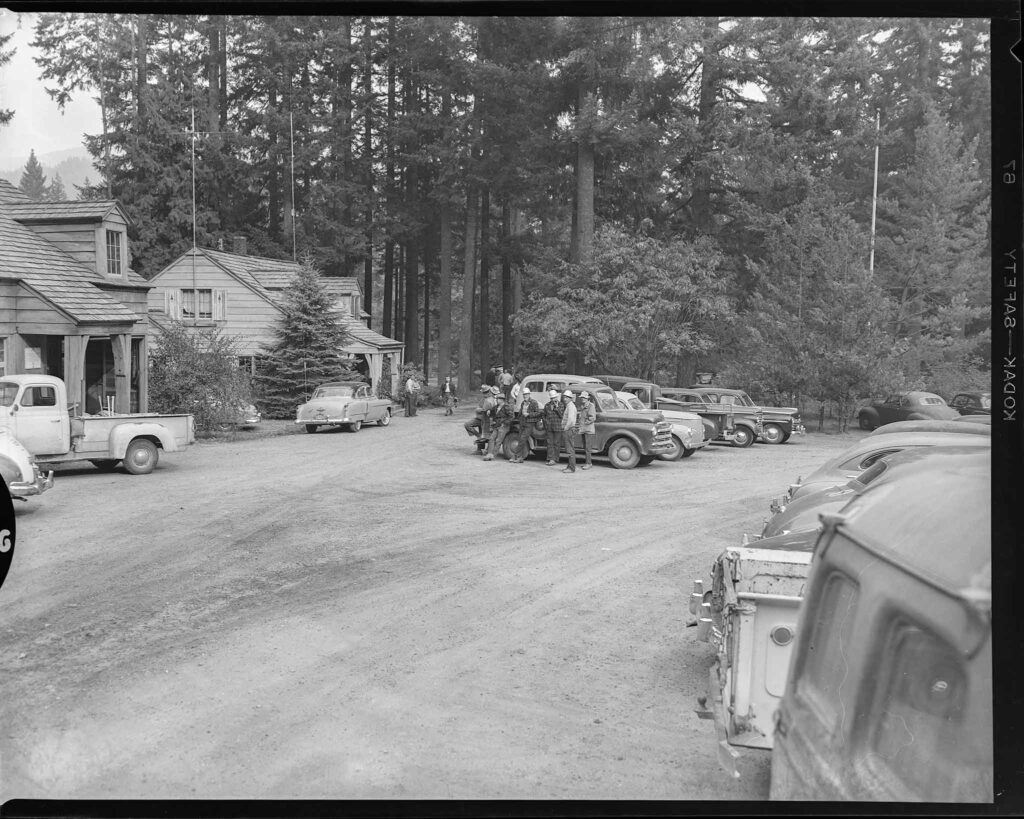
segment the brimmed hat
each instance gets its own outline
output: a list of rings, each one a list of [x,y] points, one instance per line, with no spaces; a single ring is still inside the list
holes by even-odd
[[[590,394],[588,391],[584,391],[582,392],[581,393],[581,397],[584,398],[590,398]]]
[[[530,394],[531,392],[530,388],[525,386],[522,390],[522,394]]]
[[[479,391],[482,392],[489,392],[491,391],[491,387],[485,384],[480,387]]]
[[[562,393],[563,397],[574,397],[574,395],[572,391],[567,389]]]
[[[558,391],[554,389],[550,389],[548,393],[549,397],[558,397],[559,395]]]
[[[494,395],[501,395],[502,393],[500,389],[496,386],[492,386],[491,388],[490,386],[490,392]]]

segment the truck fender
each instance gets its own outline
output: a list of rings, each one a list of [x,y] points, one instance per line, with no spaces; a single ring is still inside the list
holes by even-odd
[[[168,452],[174,452],[178,450],[173,435],[161,424],[150,422],[120,424],[112,429],[108,441],[108,447],[110,458],[122,459],[131,440],[140,437],[152,440],[161,448]]]

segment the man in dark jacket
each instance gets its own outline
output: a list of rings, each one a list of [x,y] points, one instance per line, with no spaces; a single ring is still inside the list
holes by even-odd
[[[547,452],[546,465],[554,465],[558,463],[561,443],[561,426],[564,407],[557,390],[549,390],[549,400],[543,408],[543,417],[546,436]]]
[[[514,416],[514,411],[511,405],[500,391],[496,391],[492,388],[493,396],[496,402],[495,406],[491,411],[491,424],[492,430],[487,450],[483,460],[488,461],[493,460],[494,452],[500,449],[510,429]]]
[[[522,401],[519,412],[518,445],[515,456],[511,462],[515,464],[522,464],[529,453],[531,425],[542,419],[544,415],[543,410],[537,400],[533,398],[529,388],[525,386],[522,390]]]
[[[494,404],[491,389],[484,384],[480,388],[480,397],[474,418],[464,424],[467,434],[476,438],[480,438],[490,434],[490,414]]]

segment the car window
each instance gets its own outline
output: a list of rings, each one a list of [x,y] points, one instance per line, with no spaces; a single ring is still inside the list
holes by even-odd
[[[17,395],[19,387],[18,383],[6,382],[0,382],[0,406],[8,407],[12,405]]]
[[[361,398],[367,398],[367,391],[366,387],[359,387],[356,392],[356,397]]]
[[[957,407],[968,406],[971,402],[969,397],[961,394],[954,397],[950,403],[950,406]]]
[[[980,405],[982,408],[991,409],[991,400],[990,395],[986,394],[980,397]]]
[[[54,388],[49,386],[31,386],[25,390],[21,400],[21,405],[27,407],[49,407],[56,406],[56,394]]]
[[[638,397],[634,397],[629,399],[627,403],[629,409],[638,410],[644,410],[647,408]]]
[[[600,392],[595,392],[593,396],[598,409],[602,411],[614,411],[617,407],[617,399],[613,394]]]
[[[348,397],[353,396],[353,388],[350,386],[323,386],[317,388],[313,395],[313,398]]]
[[[529,381],[524,384],[531,390],[531,393],[541,393],[543,390],[543,382],[537,381]]]
[[[920,399],[920,403],[923,405],[944,405],[945,402],[938,396],[927,396]]]
[[[868,454],[862,458],[857,465],[858,469],[863,470],[872,466],[881,459],[900,451],[900,449],[890,449]]]

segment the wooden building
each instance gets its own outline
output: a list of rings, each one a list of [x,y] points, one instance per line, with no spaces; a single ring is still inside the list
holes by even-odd
[[[95,413],[108,409],[118,412],[146,412],[147,406],[148,283],[131,270],[127,230],[131,221],[116,201],[37,202],[6,181],[0,179],[0,374],[42,373],[61,377],[67,384],[70,402],[80,411]]]
[[[165,316],[198,327],[216,327],[236,341],[242,364],[255,370],[255,360],[276,340],[275,331],[282,313],[281,297],[300,267],[296,262],[247,255],[239,242],[234,253],[202,247],[187,251],[150,279],[149,312],[158,323]],[[359,281],[351,277],[324,277],[320,280],[333,298],[340,322],[348,333],[348,341],[341,352],[365,359],[372,386],[376,390],[382,376],[384,359],[390,358],[391,390],[395,395],[405,344],[375,332],[366,326]]]

